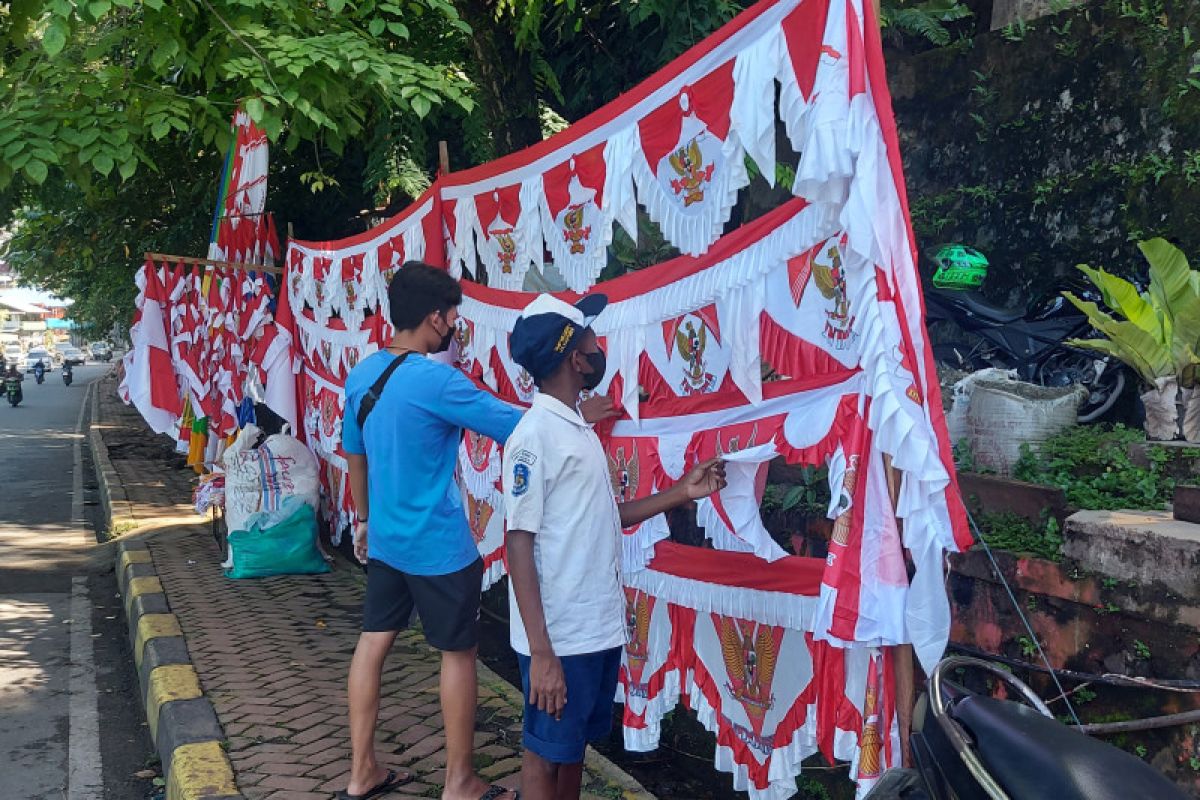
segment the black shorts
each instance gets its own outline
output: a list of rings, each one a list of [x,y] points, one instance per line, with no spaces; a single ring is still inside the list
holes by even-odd
[[[421,620],[426,641],[434,648],[444,651],[460,651],[472,649],[478,644],[478,625],[480,610],[483,563],[481,558],[457,572],[440,575],[414,575],[400,571],[379,560],[371,559],[367,567],[367,586],[364,604],[363,630],[367,632],[385,632],[398,631],[409,626],[414,608]]]

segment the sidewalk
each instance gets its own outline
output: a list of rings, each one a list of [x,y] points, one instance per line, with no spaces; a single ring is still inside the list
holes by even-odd
[[[340,559],[330,575],[227,581],[219,568],[220,554],[206,522],[196,524],[173,525],[144,536],[170,610],[176,615],[203,693],[216,711],[239,792],[252,800],[325,800],[346,786],[349,762],[345,683],[359,628],[362,597],[362,572]],[[385,671],[378,746],[384,765],[412,771],[417,778],[392,796],[440,797],[445,755],[438,696],[438,657],[415,631],[400,635]],[[157,514],[178,515],[187,495],[186,472],[169,473],[169,456],[144,452],[151,443],[170,449],[164,436],[153,442],[144,428],[135,458],[123,463],[122,445],[141,420],[101,386],[103,438],[112,442],[112,470],[121,477],[134,518],[143,524]],[[481,664],[476,741],[477,768],[484,777],[508,787],[516,786],[520,761],[520,694]],[[603,758],[589,751],[584,797],[592,800],[619,798],[654,800],[638,783]],[[157,470],[165,477],[153,478],[139,470]]]

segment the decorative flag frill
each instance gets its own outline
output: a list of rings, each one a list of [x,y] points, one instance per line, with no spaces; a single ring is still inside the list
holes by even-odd
[[[275,265],[280,252],[273,216],[264,212],[268,181],[269,148],[266,134],[253,123],[245,111],[239,107],[233,119],[235,141],[226,158],[220,197],[216,210],[208,255],[210,259],[249,264]]]
[[[899,766],[900,756],[891,649],[862,646],[843,648],[815,639],[805,624],[784,624],[784,616],[812,613],[822,569],[820,560],[789,556],[765,566],[754,555],[702,550],[664,541],[657,546],[652,567],[631,575],[625,590],[627,635],[616,698],[625,705],[623,717],[625,748],[638,752],[658,748],[662,718],[683,700],[716,737],[715,767],[733,774],[734,787],[757,799],[781,800],[793,795],[802,760],[820,751],[830,763],[847,760],[862,797],[887,767]],[[727,602],[713,604],[705,593],[688,591],[689,582],[721,587]],[[783,608],[779,615],[753,613],[755,609]]]
[[[263,401],[294,426],[295,412],[291,335],[275,323],[270,310],[271,291],[262,275],[229,269],[160,265],[147,261],[136,279],[139,289],[132,335],[133,347],[127,357],[120,395],[137,406],[154,431],[174,435],[183,453],[193,449],[197,462],[213,463],[226,437],[238,430],[239,409],[247,398]],[[204,419],[205,442],[192,441],[193,420]]]
[[[776,122],[781,119],[794,150],[800,154],[794,191],[813,200],[843,202],[853,163],[845,145],[853,80],[858,74],[849,62],[862,56],[862,33],[853,31],[850,3],[825,0],[763,0],[627,93],[545,141],[494,162],[442,177],[441,194],[448,233],[450,268],[458,276],[464,267],[474,274],[477,257],[486,269],[489,286],[520,291],[529,268],[541,269],[547,251],[570,288],[581,292],[593,284],[605,265],[616,221],[637,241],[637,204],[641,204],[671,244],[690,255],[703,255],[724,231],[739,193],[749,182],[748,158],[773,186],[776,167]]]

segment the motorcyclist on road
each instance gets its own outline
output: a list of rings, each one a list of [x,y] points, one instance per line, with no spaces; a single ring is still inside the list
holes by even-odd
[[[19,403],[23,399],[23,393],[21,387],[21,383],[23,380],[23,376],[16,366],[10,366],[5,375],[4,387],[6,395],[11,390],[15,392]]]
[[[33,372],[37,383],[43,383],[45,372],[45,366],[42,360],[40,359],[33,365]]]
[[[62,377],[65,385],[69,386],[73,379],[73,369],[71,364],[64,362],[62,369]]]

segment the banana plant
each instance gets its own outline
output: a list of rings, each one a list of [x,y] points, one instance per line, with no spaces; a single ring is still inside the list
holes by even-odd
[[[1133,369],[1147,385],[1153,387],[1161,379],[1174,377],[1182,388],[1192,388],[1200,377],[1200,272],[1192,269],[1182,251],[1161,237],[1138,244],[1149,265],[1150,285],[1146,292],[1139,291],[1131,282],[1103,270],[1084,265],[1078,267],[1099,290],[1108,312],[1068,291],[1063,295],[1085,314],[1095,329],[1106,337],[1102,339],[1070,340],[1068,344],[1113,356]]]

